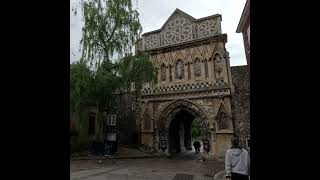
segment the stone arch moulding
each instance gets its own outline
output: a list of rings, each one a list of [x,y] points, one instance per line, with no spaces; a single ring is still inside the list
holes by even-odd
[[[199,116],[203,121],[203,127],[205,131],[209,131],[209,121],[210,123],[208,116],[204,110],[199,106],[193,102],[189,100],[183,99],[178,99],[173,101],[163,108],[160,111],[157,121],[157,126],[160,132],[165,133],[167,133],[170,126],[171,120],[172,122],[172,117],[171,117],[175,112],[177,110],[182,108],[188,111],[192,114],[196,116]]]
[[[220,47],[219,43],[216,43],[214,48],[210,57],[214,58],[214,57],[218,52],[221,56],[222,57],[224,58],[226,56],[223,54],[225,54],[223,49]]]
[[[185,58],[180,51],[181,50],[177,50],[175,54],[174,60],[175,62],[179,60],[180,58],[180,60],[184,60]]]
[[[196,59],[194,58],[199,57],[201,61],[203,58],[203,56],[200,51],[198,47],[194,47],[192,48],[193,50],[193,55],[194,53],[193,58]]]

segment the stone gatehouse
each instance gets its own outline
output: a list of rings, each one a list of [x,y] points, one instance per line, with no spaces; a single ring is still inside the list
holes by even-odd
[[[209,155],[223,155],[226,149],[230,147],[230,139],[234,132],[232,110],[231,96],[234,91],[234,87],[232,82],[231,71],[228,52],[225,47],[227,40],[227,34],[221,33],[221,25],[222,17],[218,14],[198,19],[196,19],[177,8],[160,29],[142,34],[142,46],[141,50],[149,55],[151,60],[158,71],[158,80],[157,84],[146,84],[143,88],[139,106],[140,108],[140,117],[137,122],[141,135],[141,144],[149,147],[155,151],[162,152],[170,154],[187,150],[191,147],[191,124],[193,120],[198,120],[202,126],[203,141],[208,142],[210,146]]]
[[[163,153],[170,154],[190,149],[191,143],[191,123],[198,120],[202,126],[203,141],[209,142],[210,148],[208,155],[223,156],[226,149],[230,147],[230,137],[234,134],[240,136],[242,146],[248,148],[248,140],[250,136],[249,97],[250,97],[248,67],[244,66],[230,67],[229,56],[225,46],[227,39],[227,35],[221,32],[222,15],[215,15],[196,19],[177,8],[160,29],[143,34],[142,41],[137,49],[148,54],[158,71],[158,84],[145,84],[141,92],[136,93],[133,85],[132,91],[114,95],[114,100],[112,108],[109,113],[115,117],[116,121],[115,126],[118,131],[119,146],[145,145],[146,149],[162,153],[162,144],[167,143]],[[94,108],[85,113],[95,112]],[[90,115],[86,127],[90,125]],[[85,130],[84,136],[89,133]],[[89,137],[84,141],[88,142]]]

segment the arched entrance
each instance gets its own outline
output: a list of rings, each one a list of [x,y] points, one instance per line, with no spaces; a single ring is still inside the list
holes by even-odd
[[[191,125],[194,120],[198,120],[201,127],[202,135],[202,141],[206,142],[210,144],[211,141],[210,136],[211,138],[210,124],[208,119],[205,113],[199,106],[188,100],[181,99],[175,101],[171,103],[163,109],[160,114],[158,121],[158,132],[159,136],[160,148],[168,155],[173,155],[185,151],[191,150],[192,145],[191,138]]]
[[[169,136],[168,134],[169,150],[170,154],[178,153],[183,152],[187,150],[191,150],[192,148],[191,135],[191,127],[192,123],[195,118],[195,116],[187,110],[183,108],[178,108],[176,112],[174,112],[173,117],[173,118],[169,127]]]

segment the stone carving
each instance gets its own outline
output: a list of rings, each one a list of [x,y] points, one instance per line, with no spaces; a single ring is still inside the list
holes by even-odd
[[[197,59],[194,64],[194,68],[195,76],[197,77],[201,76],[201,64],[199,59]]]
[[[214,61],[215,73],[217,81],[218,80],[223,79],[223,60],[220,54],[218,52],[215,56]]]
[[[186,41],[192,39],[192,24],[190,20],[186,18],[179,16],[177,16],[171,20],[167,25],[164,30],[164,45],[168,45]]]
[[[145,37],[143,41],[145,49],[152,49],[166,46],[179,43],[190,41],[195,39],[202,38],[214,35],[220,33],[220,22],[218,18],[214,17],[209,17],[202,19],[197,20],[193,18],[189,18],[181,14],[178,13],[173,15],[163,28],[143,36]]]
[[[218,30],[217,25],[217,21],[214,19],[208,19],[203,21],[198,24],[198,38],[202,38],[204,37],[211,36],[217,33]]]
[[[217,115],[217,120],[218,126],[220,130],[227,129],[229,129],[229,122],[231,122],[231,120],[224,106],[222,105],[224,104],[221,104]]]
[[[150,49],[152,48],[159,47],[160,45],[160,33],[156,33],[158,34],[152,34],[145,36],[144,44],[146,49]]]
[[[221,112],[219,115],[219,129],[228,129],[228,118],[225,112]]]
[[[162,81],[166,81],[166,67],[163,63],[161,66],[161,79]]]
[[[182,61],[181,60],[178,60],[177,64],[176,62],[176,79],[183,79],[184,77],[184,65]]]

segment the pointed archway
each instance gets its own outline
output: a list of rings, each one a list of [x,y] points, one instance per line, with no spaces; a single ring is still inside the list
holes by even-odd
[[[189,139],[180,139],[180,137],[185,137],[177,133],[181,132],[185,133],[185,129],[180,127],[187,127],[191,126],[192,120],[196,118],[198,119],[201,127],[202,134],[202,138],[204,141],[211,142],[211,131],[210,127],[212,126],[204,110],[202,110],[199,106],[192,102],[188,100],[183,99],[179,99],[174,101],[165,107],[163,109],[160,113],[159,118],[157,122],[158,131],[161,149],[169,155],[174,151],[179,152],[182,145],[185,146],[181,148],[187,149],[189,144],[191,146],[191,134]],[[182,116],[187,116],[187,118],[182,118]],[[191,128],[187,129],[191,132]],[[166,143],[165,145],[162,143]],[[179,119],[179,121],[176,120]]]

